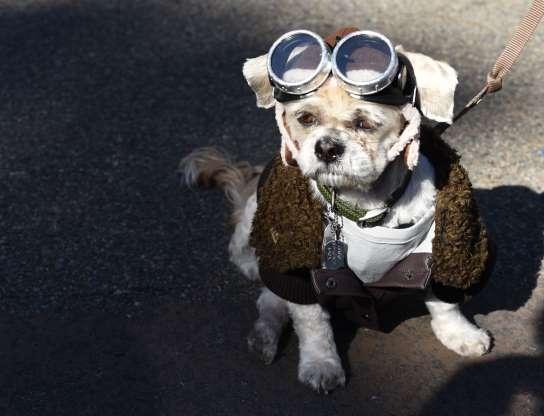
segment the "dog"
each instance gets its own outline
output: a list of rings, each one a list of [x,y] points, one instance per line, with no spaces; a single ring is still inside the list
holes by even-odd
[[[316,187],[317,182],[339,189],[343,198],[367,210],[379,208],[405,175],[407,167],[402,157],[391,158],[391,153],[398,147],[407,123],[405,111],[400,107],[361,100],[349,95],[332,76],[309,97],[285,103],[276,102],[267,71],[267,55],[246,60],[242,73],[255,94],[259,108],[276,108],[276,120],[282,136],[281,156],[284,164],[295,166],[306,179],[316,199],[326,206],[326,202]],[[300,352],[298,379],[318,392],[327,392],[344,385],[346,379],[334,340],[329,311],[318,303],[306,305],[290,303],[264,287],[257,301],[258,317],[247,339],[250,350],[258,354],[266,364],[272,363],[276,354],[280,336],[290,318],[299,340]],[[186,183],[190,185],[217,186],[223,189],[233,208],[232,219],[234,231],[229,244],[230,259],[244,275],[253,281],[260,280],[258,259],[250,241],[253,219],[257,209],[257,188],[263,167],[235,161],[213,148],[202,148],[194,151],[182,160],[181,167]],[[458,304],[441,301],[429,290],[424,301],[431,316],[431,329],[445,347],[463,356],[480,356],[490,350],[492,340],[489,332],[473,324],[463,316]],[[453,109],[453,95],[457,82],[456,71],[449,65],[422,54],[408,52],[399,47],[413,66],[420,91],[421,112],[430,119],[441,122],[451,120]],[[411,178],[403,194],[387,213],[382,226],[392,229],[415,223],[434,207],[437,192],[433,166],[414,144],[411,151],[413,170]],[[332,151],[335,163],[325,160]]]

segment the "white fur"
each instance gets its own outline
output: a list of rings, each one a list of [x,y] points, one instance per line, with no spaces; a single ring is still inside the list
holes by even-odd
[[[448,64],[444,62],[435,60],[423,54],[404,51],[402,45],[398,45],[396,50],[406,56],[412,65],[415,74],[420,100],[420,105],[422,113],[430,119],[440,122],[452,123],[454,104],[454,94],[458,81],[456,71]]]
[[[257,106],[263,108],[269,108],[273,106],[275,101],[273,97],[273,91],[267,73],[267,54],[254,58],[248,59],[243,66],[243,74],[248,84],[255,93],[257,101]]]
[[[431,324],[432,329],[437,338],[441,341],[443,345],[460,355],[467,356],[480,356],[488,352],[491,346],[491,337],[487,331],[476,326],[469,322],[459,309],[459,305],[442,302],[430,294],[425,303],[432,317]]]
[[[300,140],[300,149],[297,154],[296,160],[300,169],[304,176],[315,179],[324,184],[338,188],[349,189],[360,189],[372,187],[389,163],[392,156],[390,152],[399,141],[399,132],[403,129],[404,121],[401,109],[349,98],[343,102],[343,113],[335,113],[335,117],[326,118],[318,125],[306,131],[305,137]],[[344,151],[341,157],[337,162],[329,164],[319,159],[315,152],[316,143],[324,137],[334,137],[336,142],[344,146]],[[367,120],[378,127],[372,130],[363,132],[341,126],[338,120],[353,112],[353,106],[357,107]],[[320,107],[322,113],[327,111],[327,106],[331,105],[331,96],[327,97],[327,104],[319,106],[324,99],[316,95],[305,100],[298,104],[290,104],[289,112],[296,112],[307,107]],[[413,125],[419,126],[419,119],[411,119]],[[331,89],[330,84],[326,83],[323,87]]]
[[[415,223],[434,205],[437,191],[435,187],[434,168],[428,159],[423,155],[419,155],[419,162],[412,174],[412,177],[406,190],[402,196],[392,208],[383,226],[390,227],[397,227],[403,224]]]
[[[301,382],[308,385],[317,391],[327,392],[345,383],[345,374],[337,352],[332,329],[329,319],[329,314],[319,304],[307,305],[288,303],[288,307],[295,331],[299,339],[300,360],[299,364],[298,377]]]
[[[287,302],[277,296],[265,287],[262,290],[257,302],[257,307],[259,316],[254,325],[253,331],[249,334],[247,339],[249,348],[260,356],[266,364],[271,364],[275,357],[277,350],[277,345],[283,329],[288,320],[288,313]]]
[[[239,222],[236,223],[234,232],[229,243],[229,252],[231,262],[235,264],[245,276],[254,281],[259,279],[258,262],[255,253],[255,249],[249,245],[249,238],[251,230],[252,222],[254,216],[257,208],[257,200],[256,193],[253,193],[248,199],[242,212]]]

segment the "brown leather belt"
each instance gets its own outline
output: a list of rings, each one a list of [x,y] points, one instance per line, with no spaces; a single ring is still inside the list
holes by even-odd
[[[348,268],[333,270],[319,269],[309,270],[299,270],[288,273],[282,273],[267,271],[261,272],[261,278],[264,284],[274,293],[292,303],[307,304],[319,303],[323,306],[343,311],[346,317],[360,326],[387,332],[389,318],[383,317],[392,310],[391,306],[402,298],[411,297],[423,297],[430,283],[431,277],[431,263],[432,255],[428,253],[414,253],[399,262],[378,281],[365,284]]]

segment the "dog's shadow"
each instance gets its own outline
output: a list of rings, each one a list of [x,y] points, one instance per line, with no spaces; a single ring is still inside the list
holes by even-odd
[[[527,302],[536,286],[538,274],[544,251],[543,233],[544,227],[544,195],[522,186],[501,186],[491,189],[475,189],[475,197],[479,203],[480,212],[487,227],[490,237],[497,247],[497,259],[493,273],[486,287],[471,301],[463,307],[469,317],[475,314],[485,314],[498,310],[515,311]],[[337,348],[348,377],[350,373],[350,365],[348,357],[349,348],[358,331],[358,327],[347,321],[339,314],[333,314],[333,323]],[[397,321],[392,322],[385,332],[391,331],[401,321],[403,316],[419,316],[426,313],[424,304],[412,304],[410,309],[396,315]]]
[[[498,310],[515,311],[524,305],[530,298],[537,284],[537,279],[544,251],[544,194],[535,192],[529,188],[522,186],[500,186],[492,189],[475,189],[475,196],[478,202],[481,214],[488,228],[490,236],[497,245],[497,258],[494,270],[489,282],[482,292],[476,297],[477,301],[467,304],[466,311],[470,314],[485,314]]]

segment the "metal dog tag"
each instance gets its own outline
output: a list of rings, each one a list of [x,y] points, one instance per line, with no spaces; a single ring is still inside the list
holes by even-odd
[[[347,267],[347,244],[339,240],[330,240],[324,245],[323,252],[323,265],[325,269],[330,270],[336,270],[342,268]]]
[[[341,232],[343,225],[343,221],[337,213],[335,209],[336,195],[336,191],[333,189],[330,209],[328,213],[328,224],[324,230],[324,234],[322,258],[322,267],[327,270],[336,270],[347,267],[347,244],[341,240]]]

